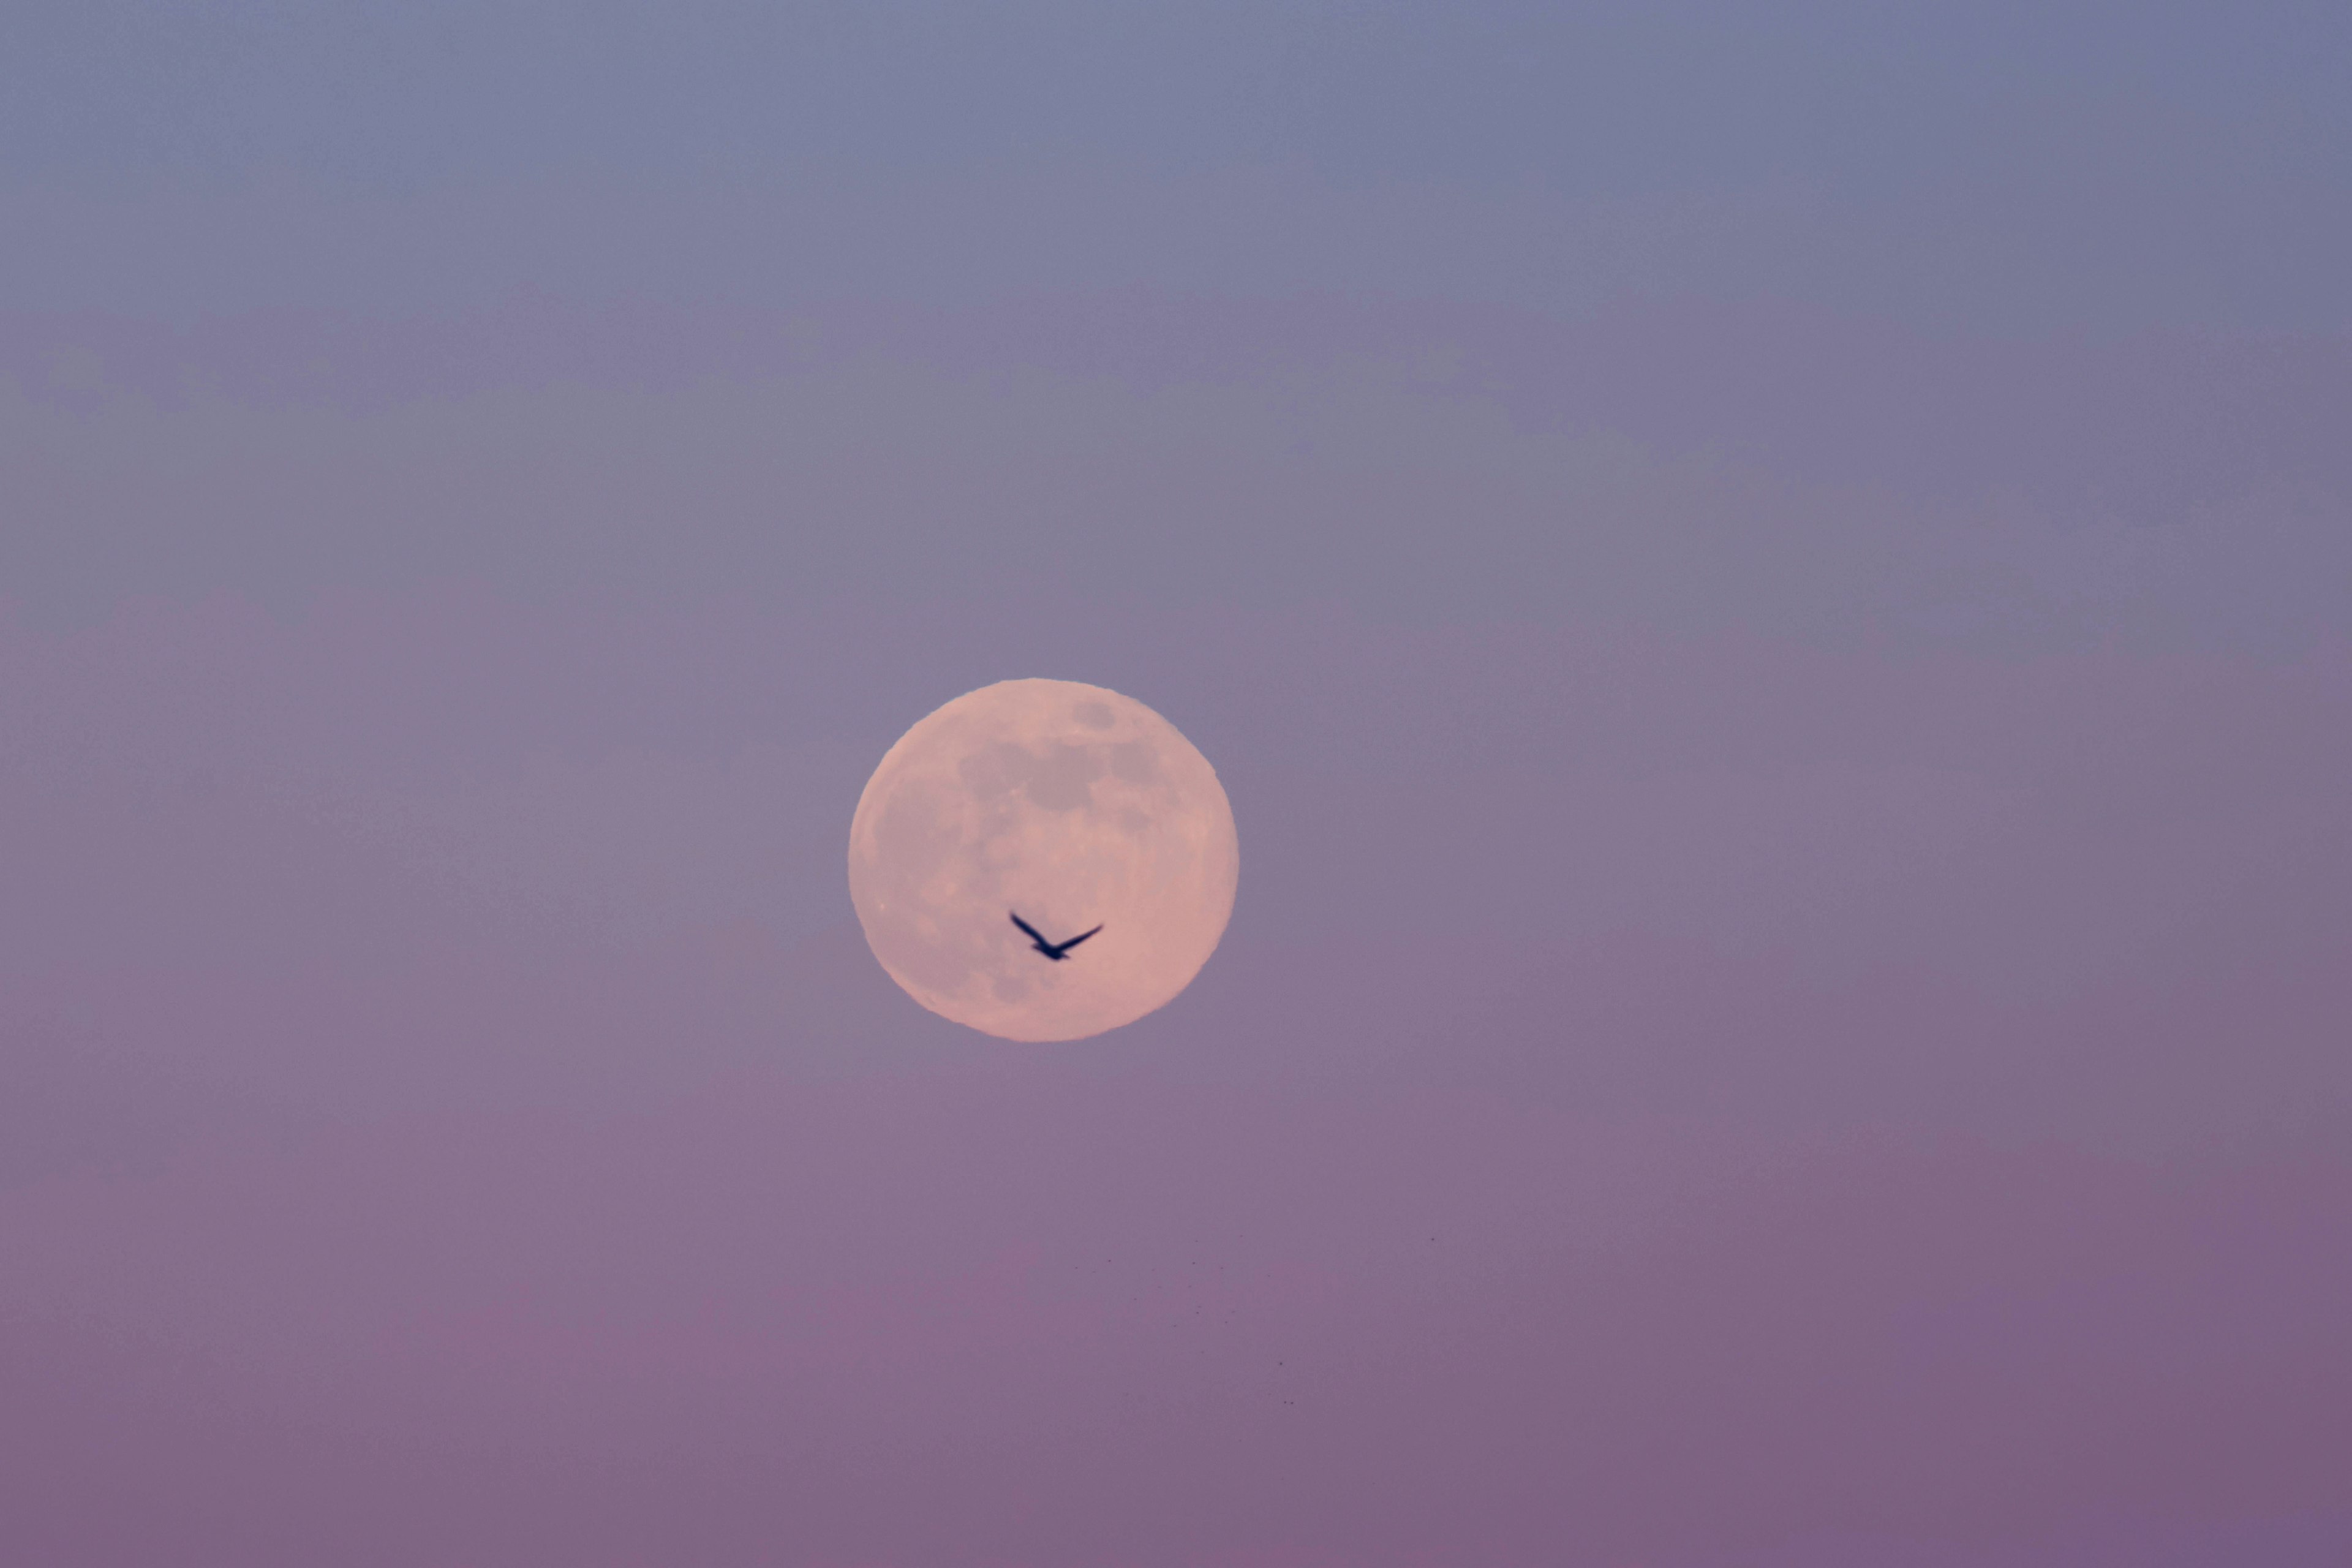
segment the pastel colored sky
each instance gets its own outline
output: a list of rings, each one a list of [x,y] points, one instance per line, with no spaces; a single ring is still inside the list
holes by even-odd
[[[2336,1568],[2352,1550],[2352,13],[2338,5],[1389,5],[19,4],[0,35],[0,1561],[86,1568]],[[961,691],[1030,674],[1108,685],[1163,712],[1219,767],[1242,831],[1243,883],[1226,945],[1173,1006],[1096,1041],[1019,1047],[957,1030],[897,993],[856,933],[842,860],[858,787],[909,722]]]

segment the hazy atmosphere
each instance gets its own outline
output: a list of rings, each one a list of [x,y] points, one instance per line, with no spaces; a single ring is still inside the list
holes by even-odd
[[[2336,5],[449,4],[11,3],[0,34],[0,1561],[82,1568],[2336,1568],[2352,1552],[2352,12]],[[1223,945],[1171,1005],[1092,1039],[1015,1045],[923,1012],[866,951],[845,866],[859,793],[895,739],[958,694],[1026,676],[1108,687],[1165,716],[1217,770],[1243,857]]]

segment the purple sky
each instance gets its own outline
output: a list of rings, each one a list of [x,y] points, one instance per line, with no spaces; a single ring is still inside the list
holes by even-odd
[[[2352,14],[2338,6],[1700,5],[464,4],[35,4],[0,21],[0,1562],[100,1568],[2338,1568],[2352,1549]],[[842,866],[856,794],[890,741],[950,696],[1031,674],[1102,683],[1159,709],[1216,763],[1241,826],[1244,877],[1227,945],[1171,1008],[1093,1042],[1012,1047],[923,1014],[865,952]]]

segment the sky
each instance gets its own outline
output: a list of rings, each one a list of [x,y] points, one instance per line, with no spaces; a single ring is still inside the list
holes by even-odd
[[[1239,5],[16,2],[0,21],[0,1559],[80,1568],[2333,1568],[2352,1554],[2352,13],[2333,5]],[[900,732],[962,691],[1028,675],[1110,686],[1162,712],[1216,765],[1240,826],[1241,890],[1223,949],[1171,1006],[1091,1041],[1014,1046],[923,1013],[872,962],[848,904],[845,836],[860,786]]]

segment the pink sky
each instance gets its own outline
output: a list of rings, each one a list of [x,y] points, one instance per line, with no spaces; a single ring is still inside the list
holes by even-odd
[[[11,900],[12,1158],[4,1194],[13,1539],[79,1561],[1096,1563],[1787,1562],[2154,1562],[2152,1542],[2340,1540],[2347,1386],[2341,1103],[2314,1093],[2340,1066],[2340,797],[2346,658],[1838,651],[1618,629],[1423,631],[1324,615],[1130,613],[1126,650],[1214,626],[1171,707],[1206,709],[1252,855],[1230,948],[1166,1015],[1091,1044],[1007,1048],[919,1013],[864,955],[833,865],[848,803],[896,715],[763,727],[807,642],[919,636],[863,607],[783,618],[509,603],[472,591],[336,601],[292,622],[232,602],[131,605],[83,630],[7,634],[11,864],[44,898]],[[913,618],[948,643],[982,613],[931,610]],[[1396,704],[1431,714],[1435,754],[1388,718]],[[1226,684],[1244,667],[1288,669],[1276,692]]]

